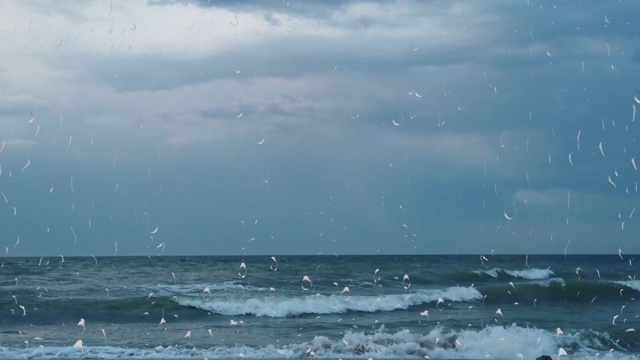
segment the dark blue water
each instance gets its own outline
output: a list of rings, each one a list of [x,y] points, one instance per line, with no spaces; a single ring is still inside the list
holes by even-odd
[[[636,266],[632,257],[606,256],[383,256],[201,257],[9,258],[2,259],[0,295],[0,357],[9,358],[301,358],[305,357],[344,358],[519,359],[533,359],[543,354],[556,355],[564,350],[574,359],[633,358],[640,350],[639,317],[640,280],[636,280]]]

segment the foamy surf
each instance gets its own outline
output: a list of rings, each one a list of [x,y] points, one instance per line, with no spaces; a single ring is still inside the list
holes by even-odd
[[[243,315],[257,315],[271,317],[284,317],[308,314],[337,314],[351,311],[370,312],[405,310],[412,306],[438,302],[440,299],[445,302],[459,302],[481,300],[483,295],[476,289],[472,287],[451,287],[444,290],[420,290],[414,293],[373,296],[309,295],[301,297],[288,298],[272,297],[251,298],[244,301],[239,301],[235,299],[224,300],[201,298],[178,297],[176,301],[181,305],[198,308],[213,313],[230,316]]]
[[[561,278],[555,277],[546,280],[533,282],[533,284],[548,288],[549,287],[555,284],[566,284],[566,281]]]
[[[560,348],[564,349],[573,360],[612,359],[629,360],[637,357],[619,352],[614,346],[611,351],[600,353],[594,350],[590,350],[590,346],[612,342],[607,337],[597,333],[566,333],[559,335],[550,331],[511,325],[486,327],[480,330],[469,330],[455,331],[439,327],[434,328],[425,334],[418,333],[407,330],[388,333],[383,326],[372,332],[347,331],[343,336],[336,338],[317,336],[305,341],[279,345],[251,346],[239,344],[202,347],[155,344],[151,344],[146,348],[132,348],[86,344],[82,350],[71,346],[61,347],[36,346],[27,348],[0,347],[0,357],[21,359],[36,358],[91,358],[114,359],[134,358],[141,359],[192,358],[222,359],[227,358],[270,359],[284,358],[297,359],[314,357],[319,358],[436,359],[534,359],[543,354],[551,355],[554,359]],[[205,337],[209,335],[195,332],[193,336]],[[580,350],[571,350],[578,345]]]
[[[612,283],[613,283],[625,286],[634,290],[640,292],[640,280],[638,280],[632,279],[634,280],[620,281],[612,281]]]
[[[498,268],[492,268],[494,269],[476,271],[475,273],[479,275],[484,274],[494,278],[506,277],[507,278],[518,278],[528,280],[543,280],[548,279],[556,274],[550,269],[543,269],[533,268],[521,270],[509,270]]]

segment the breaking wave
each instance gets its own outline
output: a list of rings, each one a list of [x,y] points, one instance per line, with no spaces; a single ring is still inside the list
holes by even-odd
[[[219,300],[214,298],[210,299],[181,297],[176,300],[180,305],[196,308],[210,312],[228,316],[245,315],[257,315],[271,317],[285,317],[309,314],[323,314],[344,313],[349,311],[366,312],[377,312],[384,311],[405,310],[412,306],[436,302],[440,299],[445,302],[460,302],[482,300],[482,294],[476,289],[472,287],[451,287],[444,290],[422,290],[409,294],[396,294],[373,296],[310,295],[302,297],[288,298],[274,298],[270,297],[252,298],[241,301],[234,299]]]

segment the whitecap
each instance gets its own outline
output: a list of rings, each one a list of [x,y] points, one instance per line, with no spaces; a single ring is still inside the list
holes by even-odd
[[[327,314],[344,313],[349,311],[372,312],[405,310],[412,306],[435,302],[440,298],[446,301],[459,302],[478,300],[482,300],[482,295],[477,289],[470,287],[451,287],[444,290],[422,290],[409,294],[398,294],[374,296],[309,295],[304,297],[282,298],[263,297],[259,298],[251,298],[241,302],[237,298],[231,299],[208,299],[179,297],[177,301],[180,305],[198,308],[210,312],[228,316],[247,315],[260,315],[270,317],[284,317],[308,314]]]

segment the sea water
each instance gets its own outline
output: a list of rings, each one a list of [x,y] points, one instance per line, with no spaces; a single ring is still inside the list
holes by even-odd
[[[0,296],[0,358],[279,358],[496,359],[533,359],[544,354],[557,358],[564,350],[570,359],[633,359],[640,353],[640,308],[636,300],[640,295],[640,280],[636,280],[636,267],[633,256],[267,256],[245,257],[168,257],[2,258]]]

